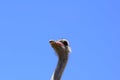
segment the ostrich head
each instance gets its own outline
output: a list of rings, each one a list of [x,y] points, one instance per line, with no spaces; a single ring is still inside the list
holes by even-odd
[[[61,58],[65,55],[66,55],[70,54],[68,53],[72,51],[71,50],[69,46],[69,42],[65,39],[62,39],[57,41],[51,40],[49,41],[51,45],[57,54],[59,58]]]

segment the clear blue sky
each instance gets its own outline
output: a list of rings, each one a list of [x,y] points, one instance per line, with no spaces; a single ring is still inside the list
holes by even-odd
[[[49,80],[52,74],[57,62],[57,57],[48,42],[51,38],[56,40],[61,38],[65,38],[70,41],[70,45],[72,49],[72,53],[70,55],[69,61],[61,80],[120,80],[120,1],[118,0],[61,0],[42,0],[1,0],[0,3],[0,80]]]

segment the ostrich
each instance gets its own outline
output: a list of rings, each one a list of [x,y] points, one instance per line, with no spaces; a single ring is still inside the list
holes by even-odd
[[[55,51],[58,57],[58,63],[54,72],[51,78],[51,80],[60,80],[63,72],[68,60],[69,54],[71,50],[69,46],[69,44],[67,40],[65,39],[60,39],[62,40],[53,41],[55,40],[50,40],[49,42],[52,47]]]

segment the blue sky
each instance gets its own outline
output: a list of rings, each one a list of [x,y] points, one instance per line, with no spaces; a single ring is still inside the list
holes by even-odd
[[[55,54],[48,41],[51,39],[57,40],[63,38],[70,40],[70,45],[72,49],[72,53],[70,55],[68,64],[66,68],[62,77],[62,80],[120,80],[120,4],[120,0],[99,0],[101,1],[95,0],[58,0],[60,1],[52,0],[43,0],[45,1],[39,0],[2,0],[0,3],[0,80],[49,80],[53,72],[57,62],[57,57]]]

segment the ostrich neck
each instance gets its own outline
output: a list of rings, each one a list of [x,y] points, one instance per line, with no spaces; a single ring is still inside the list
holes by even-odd
[[[60,80],[63,72],[67,63],[68,59],[68,55],[64,55],[61,57],[59,57],[57,66],[55,70],[55,71],[52,76],[54,78],[51,80]]]

